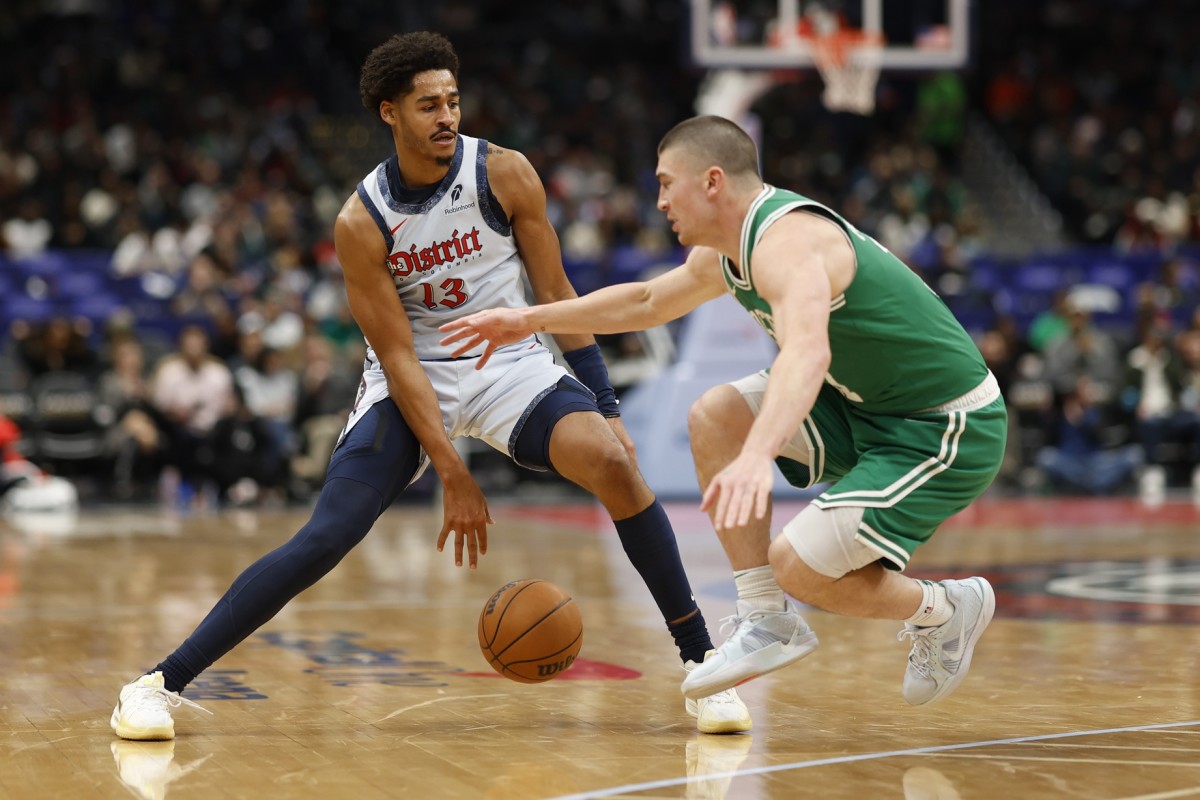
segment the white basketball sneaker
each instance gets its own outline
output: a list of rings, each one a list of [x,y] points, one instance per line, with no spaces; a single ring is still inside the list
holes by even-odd
[[[171,708],[186,705],[211,714],[208,710],[174,692],[165,689],[164,678],[160,670],[141,677],[121,688],[118,702],[110,719],[110,726],[120,738],[140,741],[173,739],[175,735]]]
[[[752,730],[752,722],[748,709],[738,695],[735,689],[729,689],[709,696],[696,699],[685,698],[685,708],[688,714],[697,720],[697,728],[701,733],[722,734],[746,732]],[[689,673],[699,665],[693,661],[686,661],[683,668]],[[716,651],[710,650],[708,654],[710,656]]]
[[[731,688],[739,684],[798,661],[813,651],[818,645],[817,636],[789,602],[781,612],[739,608],[739,613],[724,619],[723,629],[732,624],[733,631],[725,642],[707,656],[705,662],[691,670],[680,687],[684,695],[692,700],[706,697]]]
[[[898,635],[898,639],[912,638],[913,642],[903,682],[903,697],[909,704],[920,705],[933,702],[952,692],[965,678],[971,663],[974,647],[993,617],[995,608],[995,596],[992,586],[981,576],[962,580],[943,580],[947,595],[955,610],[950,620],[938,626],[920,627],[909,624]]]

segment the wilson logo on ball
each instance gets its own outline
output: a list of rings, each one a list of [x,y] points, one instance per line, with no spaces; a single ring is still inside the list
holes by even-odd
[[[561,662],[546,664],[538,664],[538,675],[548,678],[553,677],[561,671],[568,669],[575,660],[575,656],[570,656]]]

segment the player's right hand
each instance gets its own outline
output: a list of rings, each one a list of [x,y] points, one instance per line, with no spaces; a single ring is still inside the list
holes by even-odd
[[[439,342],[443,345],[462,343],[451,355],[457,358],[486,343],[475,369],[482,369],[498,347],[518,342],[530,335],[533,331],[521,309],[497,308],[476,313],[442,325],[438,330],[450,334]]]
[[[450,533],[455,535],[454,549],[456,566],[462,566],[464,543],[467,548],[469,569],[477,569],[478,555],[487,554],[487,524],[494,524],[487,507],[486,497],[473,479],[467,478],[448,484],[444,482],[444,523],[437,540],[437,550],[441,552]]]

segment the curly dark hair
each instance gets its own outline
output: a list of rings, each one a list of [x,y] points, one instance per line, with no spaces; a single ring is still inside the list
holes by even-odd
[[[360,95],[364,106],[369,112],[378,113],[381,102],[412,92],[414,75],[428,70],[449,70],[457,81],[459,60],[449,40],[440,34],[423,31],[394,35],[371,51],[365,61],[360,74]]]

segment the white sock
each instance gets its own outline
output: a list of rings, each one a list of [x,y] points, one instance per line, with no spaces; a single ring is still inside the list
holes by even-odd
[[[904,621],[919,627],[928,627],[940,625],[948,621],[954,613],[954,606],[949,602],[945,586],[938,582],[922,580],[918,581],[923,591],[923,599],[916,612]]]
[[[786,601],[784,593],[775,580],[770,564],[735,572],[734,576],[738,597],[738,614],[743,616],[751,610],[761,610],[779,612],[786,610]]]

